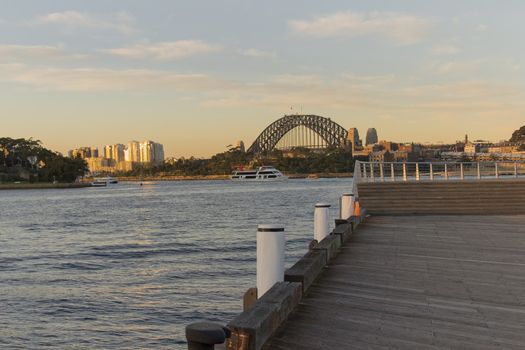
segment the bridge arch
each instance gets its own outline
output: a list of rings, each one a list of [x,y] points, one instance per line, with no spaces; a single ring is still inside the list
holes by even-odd
[[[301,126],[311,130],[317,134],[323,139],[327,146],[342,147],[347,145],[348,131],[340,125],[328,118],[316,115],[286,115],[269,125],[257,138],[247,151],[257,154],[271,151],[275,149],[278,143],[287,133],[296,128]]]

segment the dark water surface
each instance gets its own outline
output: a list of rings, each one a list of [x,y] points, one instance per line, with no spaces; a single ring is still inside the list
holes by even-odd
[[[124,183],[108,188],[94,188],[67,190],[24,190],[0,191],[0,349],[185,349],[184,328],[188,323],[201,320],[217,321],[225,324],[241,311],[241,298],[246,289],[255,285],[255,241],[257,224],[283,223],[286,228],[288,266],[304,253],[312,236],[314,203],[322,201],[333,203],[332,218],[336,216],[339,195],[351,188],[351,179],[322,179],[250,184],[225,181],[203,181],[148,183],[141,187],[136,183]]]

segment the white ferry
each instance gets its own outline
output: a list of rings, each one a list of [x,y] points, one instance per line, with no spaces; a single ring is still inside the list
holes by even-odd
[[[108,176],[108,177],[99,178],[95,178],[91,185],[94,187],[105,187],[109,185],[110,184],[117,184],[118,182],[118,180],[112,177]]]
[[[257,169],[251,170],[240,170],[234,171],[230,178],[233,180],[240,181],[261,180],[265,181],[274,180],[283,180],[288,178],[283,175],[280,171],[273,167],[269,166],[262,166]]]

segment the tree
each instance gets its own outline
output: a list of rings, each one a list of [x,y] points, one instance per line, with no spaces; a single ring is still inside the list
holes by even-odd
[[[36,176],[39,181],[45,181],[50,182],[55,180],[63,182],[74,182],[79,176],[83,176],[88,170],[86,162],[80,158],[71,159],[63,156],[58,153],[42,147],[40,141],[31,139],[15,139],[4,137],[0,139],[0,172],[10,173],[8,179],[15,180],[19,180],[22,173],[28,171]]]

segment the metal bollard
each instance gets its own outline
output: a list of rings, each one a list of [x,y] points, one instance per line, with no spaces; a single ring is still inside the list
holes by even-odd
[[[340,219],[346,220],[350,218],[353,214],[354,210],[354,206],[355,198],[353,193],[343,193],[341,198],[340,215]]]
[[[321,242],[323,239],[329,235],[329,212],[330,204],[324,203],[318,203],[315,205],[314,220],[314,238],[317,242]]]
[[[217,344],[223,344],[226,339],[230,337],[231,333],[229,329],[219,324],[204,322],[197,323],[194,323],[187,326],[185,332],[188,345],[188,350],[213,350],[216,343]]]
[[[259,225],[257,235],[257,244],[256,273],[258,298],[262,297],[275,283],[284,281],[284,258],[285,244],[284,227],[279,225]]]

